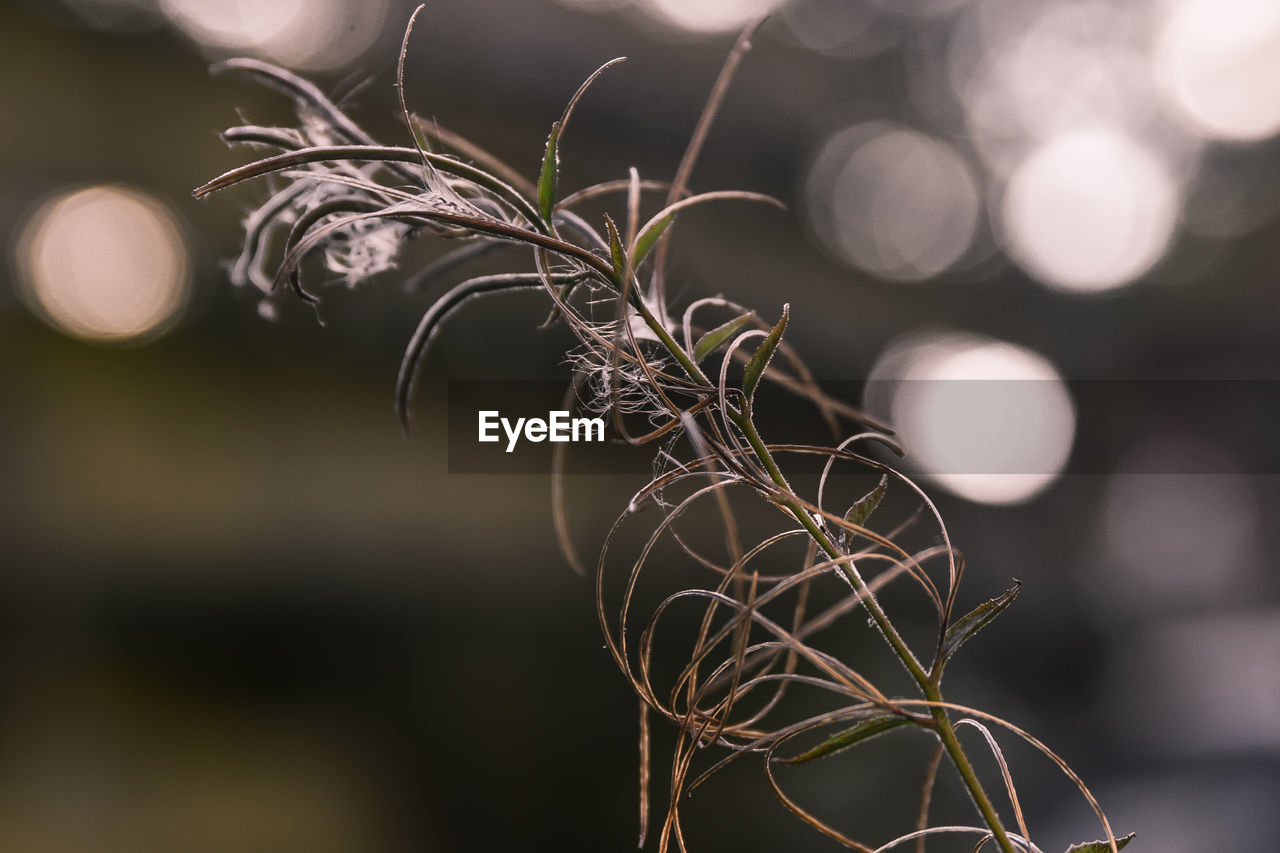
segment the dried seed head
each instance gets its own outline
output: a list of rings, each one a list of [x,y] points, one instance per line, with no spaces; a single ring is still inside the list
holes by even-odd
[[[396,221],[376,220],[362,220],[343,227],[335,232],[326,244],[324,258],[327,269],[343,277],[349,288],[377,274],[396,267],[396,259],[402,242],[410,230],[408,225]]]

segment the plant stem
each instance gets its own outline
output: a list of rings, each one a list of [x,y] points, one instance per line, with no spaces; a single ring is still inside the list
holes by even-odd
[[[933,705],[931,710],[935,723],[935,729],[943,745],[974,800],[975,804],[1004,853],[1018,853],[1007,833],[961,745],[944,707]],[[926,698],[931,702],[938,703],[942,701],[941,691],[937,685],[930,683],[924,687]]]
[[[692,380],[708,388],[714,387],[709,379],[692,359],[674,339],[659,319],[652,312],[645,303],[639,292],[633,288],[633,303],[637,308],[646,323],[659,339],[662,344],[678,362]],[[620,291],[623,285],[618,284]]]
[[[1003,853],[1018,853],[960,743],[946,710],[938,704],[943,701],[939,684],[941,673],[934,676],[925,671],[856,569],[804,507],[795,498],[783,497],[779,501],[807,531],[832,560],[836,560],[887,642],[917,683],[930,703],[935,732],[960,775],[983,819]],[[795,494],[753,423],[749,399],[741,412],[729,410],[729,417],[741,431],[773,481],[787,495]],[[693,380],[710,386],[706,376],[670,335],[659,320],[648,309],[641,298],[634,300],[646,322]]]
[[[930,707],[936,732],[1003,853],[1018,853],[964,751],[945,709],[935,704]],[[850,561],[845,560],[840,566],[886,640],[920,687],[929,703],[939,703],[943,700],[939,685],[922,667]],[[792,491],[768,449],[760,437],[751,418],[748,404],[747,411],[739,413],[730,412],[730,417],[742,431],[774,482],[789,495]],[[780,501],[833,560],[841,560],[844,556],[803,506],[794,499],[784,498]]]
[[[929,676],[906,644],[850,561],[846,559],[839,564],[885,638],[913,677],[923,688],[930,683]],[[730,413],[731,418],[742,431],[773,481],[788,494],[793,492],[761,437],[748,413]],[[790,498],[782,498],[781,502],[818,543],[833,561],[845,557],[799,502]]]

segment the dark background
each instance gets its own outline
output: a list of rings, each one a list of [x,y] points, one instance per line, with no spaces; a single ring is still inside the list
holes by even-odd
[[[447,474],[444,406],[448,380],[563,377],[564,331],[537,332],[546,308],[535,294],[477,303],[442,333],[420,381],[418,439],[405,442],[391,411],[400,352],[432,294],[404,292],[403,276],[438,248],[412,249],[396,271],[352,291],[314,271],[326,328],[307,307],[288,303],[276,324],[259,318],[253,294],[232,289],[219,262],[239,252],[240,218],[265,196],[257,186],[194,202],[189,190],[247,157],[218,140],[239,109],[260,123],[290,122],[289,105],[271,92],[206,74],[209,60],[240,52],[195,27],[201,5],[143,0],[8,1],[0,10],[0,323],[0,846],[13,851],[629,849],[635,839],[636,705],[601,644],[589,580],[573,575],[555,549],[545,476]],[[959,329],[1037,351],[1069,380],[1278,380],[1280,297],[1276,284],[1280,150],[1271,129],[1232,139],[1182,127],[1143,67],[1100,60],[1028,81],[1025,72],[1122,42],[1144,56],[1173,4],[914,2],[897,9],[862,0],[817,30],[845,46],[827,55],[803,45],[791,22],[838,6],[811,3],[783,12],[760,31],[694,176],[696,190],[739,188],[778,195],[792,212],[718,205],[683,219],[672,262],[678,304],[721,292],[771,317],[791,303],[790,339],[820,377],[858,382],[901,336]],[[935,490],[952,536],[969,558],[962,605],[998,594],[1015,575],[1026,584],[1017,605],[959,658],[948,682],[954,698],[1006,717],[1050,743],[1092,784],[1118,832],[1139,831],[1136,851],[1270,850],[1280,824],[1280,588],[1269,538],[1280,506],[1271,441],[1275,408],[1266,397],[1217,412],[1163,392],[1132,402],[1110,394],[1114,441],[1090,421],[1067,474],[1019,505],[990,506]],[[405,78],[410,104],[534,174],[549,125],[580,81],[604,60],[627,55],[584,99],[563,149],[565,187],[624,176],[669,177],[733,36],[679,31],[639,5],[477,0],[431,5],[416,31]],[[1011,168],[1043,135],[1129,120],[1135,110],[1178,189],[1174,226],[1148,270],[1100,294],[1071,293],[1012,249],[999,215]],[[109,343],[68,331],[42,308],[21,257],[39,206],[75,188],[123,186],[159,201],[178,224],[191,271],[182,309],[160,330]],[[836,226],[813,203],[817,152],[839,129],[871,122],[926,136],[969,168],[974,216],[961,251],[934,270],[891,233],[859,266],[822,235],[866,227],[877,169]],[[375,137],[400,145],[392,82],[409,3],[336,2],[310,9],[311,33],[264,46],[341,95]],[[757,762],[744,762],[689,801],[692,849],[836,850],[772,801]],[[864,756],[796,777],[796,791],[859,837],[881,843],[901,829],[888,781],[918,779],[914,752],[876,745]],[[1035,26],[1051,36],[1032,65],[996,65],[995,77],[1033,88],[1029,135],[975,120],[940,74],[996,56],[1002,41]],[[1040,844],[1050,852],[1101,833],[1048,763],[1017,747],[1009,754]],[[574,478],[572,500],[582,549],[590,555],[636,481],[603,475]],[[937,197],[900,190],[883,222],[924,222],[923,246],[955,223]],[[1280,83],[1263,24],[1247,78],[1264,94]],[[333,7],[347,57],[300,53]],[[120,262],[113,243],[95,257],[107,269]],[[203,6],[236,17],[235,2]]]

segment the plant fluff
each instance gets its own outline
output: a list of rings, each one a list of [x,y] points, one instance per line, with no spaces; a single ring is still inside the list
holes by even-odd
[[[789,306],[767,318],[722,296],[697,299],[677,313],[663,289],[664,260],[678,215],[708,201],[778,202],[748,191],[689,193],[688,182],[708,128],[755,28],[744,31],[724,66],[672,182],[643,181],[634,168],[627,177],[565,194],[559,186],[559,150],[580,97],[615,60],[592,73],[551,127],[538,176],[531,181],[474,144],[409,113],[402,80],[412,18],[401,50],[398,89],[409,145],[381,146],[316,87],[279,66],[240,58],[214,66],[214,72],[247,76],[293,98],[299,122],[294,128],[241,125],[225,132],[226,141],[275,151],[195,189],[197,198],[252,179],[267,179],[273,192],[246,220],[243,252],[230,269],[233,282],[261,290],[265,312],[289,294],[311,304],[318,300],[300,281],[304,259],[318,254],[328,270],[351,285],[395,266],[402,242],[423,235],[456,242],[458,247],[417,275],[423,282],[453,278],[467,263],[500,247],[525,247],[529,260],[521,271],[464,279],[430,305],[405,351],[394,398],[406,434],[411,430],[414,377],[436,329],[472,296],[533,287],[546,293],[553,321],[565,324],[578,343],[568,355],[578,406],[609,415],[619,438],[655,447],[653,477],[634,495],[605,541],[595,571],[597,611],[609,650],[641,702],[641,846],[649,823],[649,728],[654,714],[676,727],[666,807],[657,836],[659,850],[685,849],[680,810],[683,796],[729,762],[755,756],[779,800],[802,820],[849,848],[869,853],[911,845],[920,852],[936,834],[970,834],[976,847],[1043,853],[1034,842],[996,732],[1028,742],[1070,778],[1097,814],[1105,840],[1073,846],[1076,853],[1118,851],[1132,836],[1116,837],[1088,789],[1060,758],[1032,736],[995,716],[944,700],[943,671],[960,646],[1013,602],[1019,584],[965,614],[955,612],[963,563],[928,495],[900,472],[867,454],[872,444],[899,450],[885,428],[820,391],[785,340]],[[935,743],[934,757],[921,768],[918,821],[886,844],[862,842],[810,812],[783,790],[780,767],[815,762],[880,736],[897,737],[922,732]],[[754,414],[761,383],[777,383],[817,410],[834,435],[828,445],[774,443],[760,435]],[[879,647],[906,668],[914,695],[899,697],[850,664],[850,638],[830,628],[851,621],[873,625]],[[944,757],[954,766],[977,811],[974,826],[935,825],[929,817],[933,789]],[[924,648],[911,647],[879,596],[891,584],[909,584],[936,626]],[[998,767],[1009,815],[1002,815],[958,739],[962,728],[973,728]],[[821,462],[821,476],[810,494],[792,487],[785,469],[799,456]],[[584,571],[568,536],[561,476],[553,480],[556,529],[569,562]],[[593,223],[577,212],[585,202],[612,198],[621,206]],[[916,509],[887,522],[890,492]],[[927,548],[905,547],[906,532],[931,530]],[[683,649],[674,669],[653,662],[673,649]],[[655,212],[642,217],[646,195],[664,199]],[[745,508],[768,521],[741,523]]]

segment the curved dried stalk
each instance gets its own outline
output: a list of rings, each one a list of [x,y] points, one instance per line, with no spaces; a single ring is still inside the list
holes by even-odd
[[[408,434],[415,378],[436,330],[475,297],[521,288],[546,292],[552,321],[567,326],[577,343],[568,356],[575,378],[564,404],[610,415],[619,438],[655,449],[653,471],[605,535],[596,566],[595,605],[607,648],[640,701],[640,843],[648,835],[651,716],[677,727],[658,849],[685,848],[680,799],[737,759],[756,756],[778,800],[803,821],[852,850],[879,853],[914,841],[917,853],[937,834],[969,833],[1007,853],[1035,851],[1012,775],[989,724],[1002,727],[1041,751],[1072,781],[1096,812],[1112,852],[1121,846],[1091,792],[1058,755],[1012,723],[944,700],[940,687],[946,663],[961,645],[1012,602],[1018,586],[957,619],[954,608],[965,565],[936,506],[914,481],[860,449],[873,444],[901,454],[888,428],[822,391],[785,335],[790,305],[775,324],[724,296],[697,299],[676,314],[663,291],[664,268],[677,215],[711,200],[779,202],[753,192],[691,192],[690,178],[710,126],[758,22],[744,31],[729,56],[671,182],[629,177],[562,194],[558,181],[563,134],[589,84],[620,59],[603,64],[579,87],[550,131],[537,180],[529,180],[483,148],[411,113],[403,81],[409,37],[417,10],[403,38],[396,81],[400,112],[412,146],[381,146],[310,82],[259,60],[231,60],[214,68],[251,77],[293,98],[300,118],[297,129],[244,124],[226,131],[227,142],[263,146],[275,152],[225,173],[194,191],[197,198],[253,179],[273,182],[273,194],[246,221],[245,245],[231,276],[275,299],[286,293],[318,302],[301,284],[302,267],[314,253],[352,285],[396,266],[398,245],[413,236],[462,242],[410,280],[425,287],[502,247],[528,250],[531,264],[514,272],[465,278],[431,302],[408,344],[396,383],[395,407]],[[884,845],[859,840],[816,817],[784,791],[773,766],[808,763],[903,729],[922,731],[938,744],[924,771],[916,827]],[[830,445],[767,443],[755,427],[755,392],[761,382],[776,382],[827,426]],[[938,626],[928,666],[908,643],[878,596],[894,583],[905,583],[927,602]],[[929,809],[943,756],[954,765],[979,812],[976,827],[929,826]],[[964,724],[980,730],[999,767],[1018,832],[1009,832],[955,734]],[[852,662],[854,655],[886,651],[907,670],[917,697],[877,683]],[[552,502],[556,535],[572,567],[586,573],[571,541],[561,446],[556,447]],[[793,485],[780,461],[799,456],[823,462],[813,497]],[[623,209],[596,225],[577,212],[580,204],[623,194]],[[834,477],[837,464],[876,484],[852,493]],[[823,732],[828,738],[791,757],[778,750]],[[664,205],[644,218],[642,193],[666,192]],[[860,622],[869,622],[881,640],[854,640]],[[708,746],[720,750],[705,769],[694,765]],[[639,544],[620,551],[635,525],[643,525]],[[667,652],[677,654],[673,675],[660,676]],[[768,521],[741,517],[752,507]]]
[[[956,728],[967,725],[977,729],[983,736],[997,761],[1006,790],[1013,808],[1018,827],[1023,837],[1030,843],[1030,834],[1027,828],[1023,812],[1006,758],[991,732],[988,728],[975,720],[965,718],[957,722]]]

